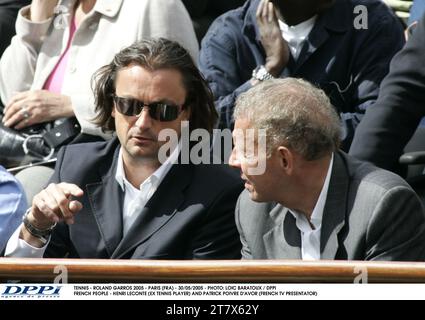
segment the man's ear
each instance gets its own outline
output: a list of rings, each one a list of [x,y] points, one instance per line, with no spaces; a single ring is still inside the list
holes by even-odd
[[[114,106],[112,109],[111,115],[114,119],[115,117],[115,115],[116,111]]]
[[[291,173],[293,169],[294,161],[294,156],[290,149],[284,146],[279,146],[277,150],[280,165],[282,169],[288,173]]]

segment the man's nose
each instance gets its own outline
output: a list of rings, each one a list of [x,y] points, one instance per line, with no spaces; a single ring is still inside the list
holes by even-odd
[[[235,148],[233,148],[231,154],[229,158],[229,165],[232,167],[236,168],[240,168],[240,162],[237,156],[237,152],[236,152]]]
[[[152,119],[149,114],[149,110],[148,107],[145,106],[139,114],[138,116],[137,114],[137,120],[135,124],[137,127],[142,128],[150,128],[152,125]]]

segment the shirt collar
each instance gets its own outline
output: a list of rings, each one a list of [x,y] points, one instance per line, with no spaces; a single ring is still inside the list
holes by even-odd
[[[331,159],[328,170],[326,178],[317,202],[315,207],[313,210],[310,221],[316,229],[320,227],[322,222],[323,214],[326,201],[329,188],[330,181],[332,170],[334,159],[334,154],[332,153]]]
[[[330,181],[334,160],[334,154],[332,153],[331,159],[325,180],[321,191],[311,216],[310,223],[314,226],[315,230],[320,229],[323,217],[324,209],[326,202]],[[300,230],[305,229],[308,225],[307,219],[304,214],[302,214],[294,210],[289,210],[291,214],[295,217],[297,226]]]
[[[283,33],[288,34],[299,37],[302,36],[307,37],[310,32],[313,28],[316,21],[318,17],[318,15],[316,15],[311,18],[296,25],[292,26],[287,25],[286,23],[278,19],[278,23],[280,28]]]
[[[148,179],[154,178],[155,184],[159,185],[170,170],[173,164],[177,163],[178,158],[181,148],[181,141],[177,147],[173,150],[171,154],[167,159]],[[120,185],[121,189],[125,192],[126,188],[125,187],[126,184],[130,184],[126,178],[123,164],[122,149],[122,145],[119,151],[117,167],[115,176],[116,182]]]

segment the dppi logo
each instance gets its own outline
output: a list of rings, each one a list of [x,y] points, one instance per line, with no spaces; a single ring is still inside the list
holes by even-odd
[[[41,297],[39,296],[48,297],[59,297],[59,292],[62,286],[51,286],[47,285],[45,286],[37,285],[39,286],[23,285],[6,285],[4,290],[2,293],[2,298],[13,297],[31,297],[36,296]]]

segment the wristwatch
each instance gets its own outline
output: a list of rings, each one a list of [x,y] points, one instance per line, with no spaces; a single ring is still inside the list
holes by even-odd
[[[44,245],[49,241],[50,237],[51,234],[57,223],[55,223],[51,226],[45,229],[40,229],[31,224],[31,223],[28,218],[29,213],[30,213],[32,208],[30,207],[25,213],[22,220],[25,227],[30,234],[35,237],[39,239],[43,244]]]
[[[264,65],[261,65],[259,66],[253,70],[252,75],[253,78],[260,81],[269,80],[274,78],[267,70]]]

